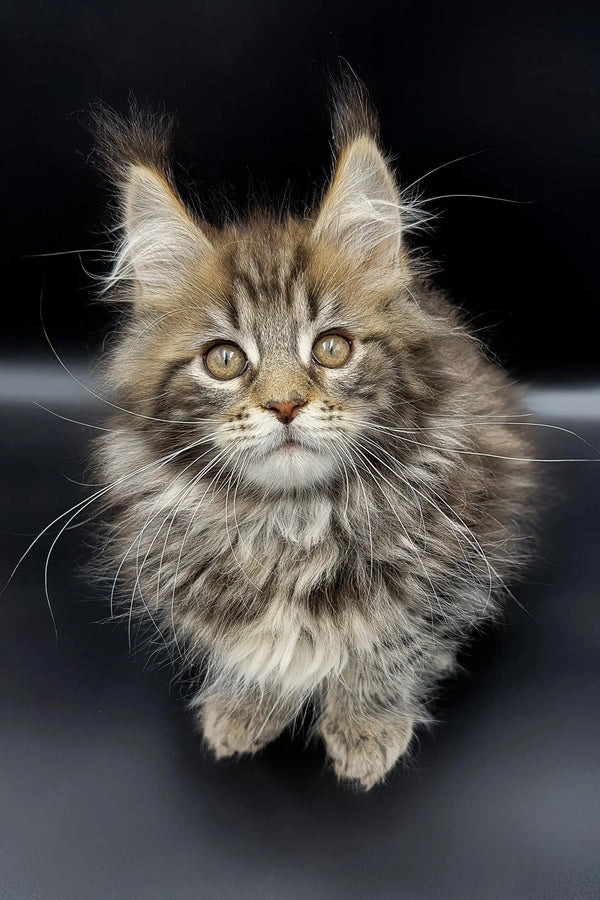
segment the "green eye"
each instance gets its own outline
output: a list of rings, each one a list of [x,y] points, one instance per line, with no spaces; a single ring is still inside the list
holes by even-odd
[[[239,376],[244,372],[247,366],[247,358],[241,349],[237,345],[226,343],[222,343],[214,346],[208,350],[204,357],[205,366],[211,375],[221,380],[229,380]]]
[[[313,357],[320,365],[331,368],[336,368],[342,366],[348,360],[351,349],[351,344],[349,340],[338,334],[327,334],[318,338],[314,344],[312,350]]]

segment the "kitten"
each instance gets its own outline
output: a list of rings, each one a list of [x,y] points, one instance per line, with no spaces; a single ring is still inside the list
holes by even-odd
[[[519,430],[520,395],[407,249],[405,235],[417,208],[405,199],[378,144],[376,119],[359,84],[341,86],[334,110],[335,172],[325,197],[310,219],[261,215],[217,229],[200,220],[179,198],[169,163],[169,122],[136,111],[128,122],[106,109],[99,118],[99,148],[118,190],[122,238],[107,287],[129,306],[106,366],[106,383],[117,411],[97,449],[110,515],[106,552],[125,588],[124,617],[144,617],[185,664],[201,662],[204,677],[191,704],[198,727],[216,758],[258,751],[291,723],[308,700],[336,775],[369,789],[386,775],[408,748],[416,726],[430,720],[426,702],[437,682],[452,670],[457,649],[475,627],[495,614],[505,579],[519,566],[532,505],[531,453]]]

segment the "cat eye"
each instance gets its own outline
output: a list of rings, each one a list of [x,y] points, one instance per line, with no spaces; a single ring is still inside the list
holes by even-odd
[[[237,377],[243,373],[247,366],[247,358],[241,349],[235,344],[223,343],[212,346],[204,355],[204,363],[209,373],[220,380],[230,380]]]
[[[319,337],[313,346],[312,351],[313,357],[320,365],[331,368],[336,368],[342,366],[348,360],[351,349],[351,342],[340,334],[327,334]]]

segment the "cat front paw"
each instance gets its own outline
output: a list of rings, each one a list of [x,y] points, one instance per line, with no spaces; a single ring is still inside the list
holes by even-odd
[[[390,724],[373,721],[356,722],[328,715],[321,720],[320,728],[323,739],[337,777],[341,780],[348,780],[358,783],[359,787],[366,791],[382,780],[407,749],[413,734],[413,722],[408,719]]]
[[[276,737],[283,729],[286,723],[278,718],[258,715],[256,706],[248,703],[231,701],[217,696],[209,698],[202,704],[199,719],[205,741],[217,760],[240,754],[253,754],[259,751]]]

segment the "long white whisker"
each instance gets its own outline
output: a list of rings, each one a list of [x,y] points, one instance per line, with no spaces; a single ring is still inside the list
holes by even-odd
[[[365,488],[355,463],[351,456],[340,441],[338,447],[339,452],[346,455],[346,459],[353,468],[357,478],[357,482],[362,492],[365,508],[369,538],[370,556],[370,563],[369,586],[372,588],[374,564],[374,554],[372,526],[369,509],[370,504],[366,494]]]
[[[136,558],[136,580],[133,589],[129,612],[128,629],[129,640],[131,643],[131,627],[136,588],[145,609],[151,613],[142,595],[141,580],[143,569],[154,544],[166,523],[170,517],[170,522],[162,548],[157,577],[157,602],[160,588],[160,580],[164,554],[173,522],[178,510],[190,492],[206,473],[215,465],[219,458],[218,456],[203,467],[200,472],[196,474],[190,483],[186,484],[179,494],[177,503],[172,513],[165,518],[157,530],[147,550],[141,565],[139,565],[139,554]],[[147,522],[134,543],[138,543],[138,554],[141,547],[141,539],[150,522]],[[174,627],[173,633],[177,651],[181,654]],[[184,471],[199,461],[206,453],[193,461]],[[152,522],[159,514],[160,510],[152,516]]]
[[[456,518],[465,530],[464,537],[471,543],[483,560],[488,572],[488,579],[489,583],[488,598],[483,611],[484,612],[491,599],[493,591],[493,577],[494,575],[502,586],[504,583],[499,574],[491,564],[480,543],[472,531],[466,524],[457,511],[450,506],[445,499],[430,487],[429,489],[434,495]],[[427,502],[435,508],[440,513],[453,529],[457,529],[457,523],[449,516],[428,496],[415,488],[416,492]],[[394,473],[396,472],[391,466],[380,460],[381,464]],[[406,471],[406,467],[399,460],[394,460],[397,465]],[[396,489],[391,485],[394,490]]]
[[[250,461],[252,455],[252,451],[248,451],[240,464],[239,472],[234,491],[233,500],[233,512],[234,522],[240,544],[245,548],[248,553],[250,558],[254,560],[265,572],[268,568],[252,553],[248,544],[244,540],[239,525],[236,512],[236,500],[241,481]]]
[[[440,429],[402,429],[385,426],[365,421],[358,423],[365,427],[381,431],[397,436],[403,441],[417,446],[435,450],[444,453],[448,452],[471,456],[498,459],[517,462],[554,463],[600,462],[600,458],[550,458],[520,457],[489,453],[457,447],[440,447],[409,438],[406,434],[418,434],[420,430],[438,430]],[[574,432],[559,426],[545,425],[541,423],[514,423],[498,423],[504,425],[516,425],[544,427],[553,428],[579,438],[592,449],[597,452],[594,447]],[[482,423],[470,423],[476,425]]]
[[[63,415],[51,409],[36,401],[31,401],[34,405],[48,413],[64,421],[74,424],[110,433],[115,433],[115,430],[94,424],[81,421]]]
[[[449,166],[485,153],[487,150],[479,150],[453,159],[441,164],[430,170],[406,186],[402,186],[402,193],[409,191],[433,174]]]
[[[138,544],[138,553],[136,557],[136,569],[137,575],[133,590],[130,609],[128,633],[129,645],[131,650],[131,619],[135,594],[138,589],[143,604],[151,615],[150,611],[143,598],[140,584],[141,572],[139,565],[139,552],[143,535],[147,529],[160,513],[160,502],[171,486],[170,483],[161,491],[154,504],[146,522],[134,540],[127,549],[116,572],[112,585],[110,601],[111,618],[113,614],[114,602],[114,595],[121,570],[134,546]],[[164,524],[164,521],[157,531],[147,551],[142,564],[142,569],[155,542]],[[210,449],[197,457],[182,470],[181,476],[208,453]],[[190,484],[186,484],[178,496],[185,496],[186,492],[193,486],[194,478]]]
[[[260,591],[259,586],[254,583],[245,570],[236,553],[232,542],[228,519],[228,500],[233,476],[236,470],[232,470],[227,486],[225,497],[225,527],[227,536],[233,559],[244,577],[256,591]],[[234,521],[235,519],[235,508],[234,510]],[[239,536],[239,527],[237,532]]]
[[[424,574],[430,586],[441,613],[443,614],[443,608],[440,600],[434,585],[416,545],[409,535],[405,524],[398,515],[397,511],[384,491],[382,489],[382,493],[391,510],[401,527],[408,542],[414,549]],[[368,471],[370,470],[374,481],[378,485],[378,478],[380,478],[397,493],[400,493],[396,487],[375,468],[368,458],[362,451],[355,439],[349,439],[355,450],[361,457]],[[432,620],[432,636],[435,638],[434,624]]]
[[[41,296],[40,298],[40,315],[42,331],[52,353],[63,370],[81,387],[88,393],[103,403],[116,410],[141,419],[163,423],[191,426],[211,421],[198,419],[188,420],[178,420],[164,419],[139,413],[125,408],[108,400],[80,380],[66,365],[59,355],[51,341],[41,315]]]
[[[38,542],[54,525],[62,520],[67,519],[66,523],[59,531],[52,543],[46,559],[44,580],[46,597],[56,636],[58,638],[54,616],[48,590],[48,573],[49,561],[53,550],[61,536],[70,524],[84,509],[116,487],[146,470],[157,465],[161,466],[166,464],[177,455],[191,448],[191,445],[166,456],[120,478],[96,492],[90,497],[76,503],[69,509],[53,519],[34,539],[28,546],[17,562],[0,594],[2,596],[12,581],[21,564]]]
[[[185,531],[180,547],[173,579],[173,584],[171,594],[171,622],[175,634],[174,610],[177,582],[181,562],[186,541],[197,514],[210,488],[219,477],[232,457],[224,449],[219,456],[221,458],[225,457],[225,461],[210,481],[203,494],[194,508]],[[176,644],[177,639],[175,635]]]

